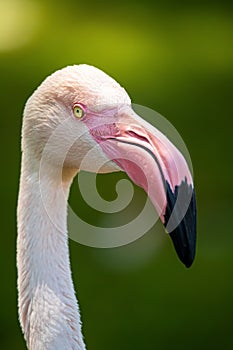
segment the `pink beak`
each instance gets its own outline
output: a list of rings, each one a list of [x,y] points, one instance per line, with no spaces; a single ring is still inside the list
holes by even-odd
[[[122,170],[126,172],[133,182],[141,187],[146,191],[157,211],[167,231],[171,237],[177,253],[181,261],[189,268],[194,260],[196,241],[196,203],[192,177],[186,161],[178,149],[161,132],[141,118],[128,106],[124,106],[117,111],[114,116],[107,115],[95,118],[99,122],[95,125],[86,121],[89,127],[91,135],[100,145],[107,156],[112,160],[119,165]]]

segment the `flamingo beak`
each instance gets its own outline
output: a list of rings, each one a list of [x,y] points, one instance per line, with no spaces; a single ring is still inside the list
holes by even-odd
[[[126,172],[133,182],[141,187],[146,191],[158,213],[163,224],[170,236],[178,256],[187,268],[192,265],[195,256],[196,238],[196,203],[192,177],[186,161],[180,151],[169,141],[167,137],[154,127],[141,118],[129,107],[119,111],[113,122],[109,123],[109,119],[105,118],[106,124],[101,123],[101,126],[96,126],[91,130],[91,134],[101,147],[107,156],[116,163],[122,170]]]

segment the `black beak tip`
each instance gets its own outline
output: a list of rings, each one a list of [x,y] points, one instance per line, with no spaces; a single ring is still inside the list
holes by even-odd
[[[181,261],[187,268],[191,267],[195,257],[196,243],[196,203],[195,194],[194,190],[192,186],[188,185],[186,181],[183,181],[180,186],[176,187],[174,193],[167,182],[167,206],[165,216],[165,228],[169,220],[172,216],[173,223],[176,222],[176,218],[180,218],[180,213],[182,212],[181,207],[185,200],[188,201],[188,207],[185,213],[182,217],[182,221],[177,219],[179,221],[177,225],[173,231],[169,233],[178,256]],[[177,200],[179,191],[180,191],[179,200]]]
[[[191,267],[193,263],[194,259],[194,257],[186,259],[183,261],[182,261],[186,267],[187,268]]]
[[[188,244],[185,236],[182,231],[181,233],[179,226],[178,228],[169,234],[171,238],[177,254],[181,262],[188,268],[192,266],[195,256],[195,241],[193,242],[188,242]]]

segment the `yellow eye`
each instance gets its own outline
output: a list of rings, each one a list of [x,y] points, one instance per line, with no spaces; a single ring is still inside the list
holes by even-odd
[[[82,118],[84,115],[84,111],[80,105],[75,105],[73,108],[73,113],[76,118]]]

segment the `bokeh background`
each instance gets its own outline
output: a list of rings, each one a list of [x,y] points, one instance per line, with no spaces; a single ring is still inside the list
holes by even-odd
[[[190,152],[194,167],[198,206],[198,243],[196,261],[189,271],[178,261],[171,243],[159,224],[139,240],[127,246],[108,250],[89,248],[70,241],[71,257],[73,275],[81,306],[84,332],[88,349],[97,350],[109,349],[113,350],[194,349],[233,349],[232,327],[233,323],[233,285],[232,162],[232,135],[233,29],[232,6],[229,1],[187,0],[140,1],[120,0],[116,2],[90,1],[0,0],[0,85],[1,107],[0,123],[1,127],[1,229],[0,348],[5,350],[12,349],[26,349],[17,318],[16,270],[15,263],[16,220],[15,215],[20,167],[20,133],[22,112],[25,101],[42,80],[53,71],[69,64],[87,63],[99,67],[118,80],[128,91],[134,102],[155,109],[170,120],[181,134]],[[77,183],[71,192],[71,202],[83,217],[97,224],[104,219],[100,213],[96,214],[81,201]],[[114,174],[98,177],[98,187],[107,200],[115,197],[115,182],[123,176]],[[143,191],[135,189],[137,195],[144,199]]]

